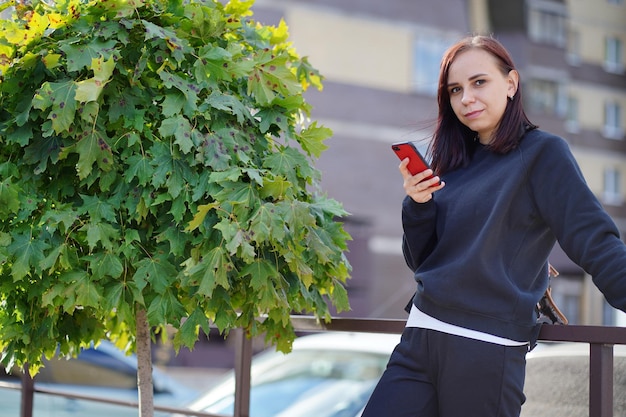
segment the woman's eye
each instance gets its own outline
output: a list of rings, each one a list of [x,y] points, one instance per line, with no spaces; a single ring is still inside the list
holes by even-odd
[[[454,87],[450,89],[450,94],[454,94],[460,91],[460,87]]]
[[[479,86],[484,84],[487,81],[483,79],[480,79],[475,81],[475,85]]]

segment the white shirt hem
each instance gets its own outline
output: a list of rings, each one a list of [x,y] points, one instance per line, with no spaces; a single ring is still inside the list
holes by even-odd
[[[523,346],[528,344],[528,342],[521,342],[465,328],[447,323],[439,320],[421,311],[413,304],[405,327],[412,327],[428,329],[473,339],[506,346]]]

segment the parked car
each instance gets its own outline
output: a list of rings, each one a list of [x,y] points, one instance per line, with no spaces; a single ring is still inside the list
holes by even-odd
[[[103,340],[96,348],[85,349],[74,359],[55,358],[48,361],[35,378],[35,387],[51,389],[80,395],[126,401],[137,401],[138,395],[136,374],[137,370],[136,355],[127,355],[109,342]],[[138,412],[135,408],[67,398],[48,394],[35,393],[33,416],[38,417],[109,417],[113,414],[117,417],[136,417]],[[197,396],[198,392],[184,386],[155,367],[153,373],[154,395],[155,404],[173,407],[182,407]],[[21,391],[7,388],[0,388],[0,415],[13,416],[20,416],[20,407]],[[1,375],[0,382],[20,383],[20,378],[17,372]],[[163,412],[154,416],[165,416],[171,414]]]
[[[286,354],[277,352],[272,348],[254,357],[251,372],[250,417],[354,417],[359,416],[384,369],[391,353],[401,336],[396,334],[377,334],[330,332],[299,337],[294,341],[292,353]],[[234,414],[234,376],[230,374],[188,407],[192,410],[220,414]]]
[[[589,417],[589,345],[585,343],[542,343],[527,355],[527,375],[525,385],[526,402],[522,408],[521,417]],[[613,375],[614,387],[613,392],[614,416],[626,416],[626,346],[617,344],[614,348],[614,362]]]
[[[401,336],[394,334],[334,333],[330,332],[301,337],[295,340],[293,351],[286,355],[270,349],[254,357],[252,362],[250,412],[250,417],[358,417],[385,367],[389,357]],[[584,343],[542,343],[527,355],[527,372],[525,388],[527,399],[522,408],[521,417],[588,417],[589,407],[589,345]],[[231,373],[188,406],[191,410],[220,414],[233,415],[234,393],[234,377]],[[614,346],[614,416],[626,416],[626,346]]]

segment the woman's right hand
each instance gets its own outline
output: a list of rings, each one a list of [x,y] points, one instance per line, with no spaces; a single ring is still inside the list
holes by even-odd
[[[430,169],[424,171],[412,176],[407,167],[410,158],[406,158],[399,164],[399,169],[404,179],[403,186],[406,193],[409,196],[417,203],[424,203],[431,200],[435,191],[439,190],[445,186],[438,176],[428,179],[434,172]]]

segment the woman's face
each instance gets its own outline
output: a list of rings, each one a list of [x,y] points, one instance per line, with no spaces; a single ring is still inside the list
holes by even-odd
[[[459,54],[451,64],[449,69],[447,85],[451,106],[459,121],[472,130],[477,132],[481,143],[485,144],[489,143],[504,113],[509,97],[514,95],[517,90],[518,76],[517,72],[513,70],[504,75],[497,64],[496,58],[489,53],[481,49],[470,49]]]

